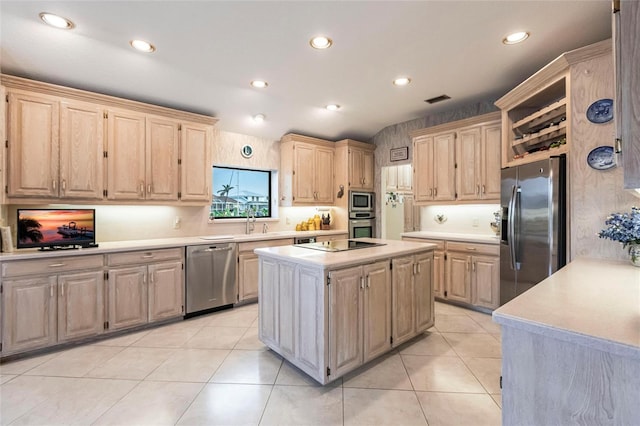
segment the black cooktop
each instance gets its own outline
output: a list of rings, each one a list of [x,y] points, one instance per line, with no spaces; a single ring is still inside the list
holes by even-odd
[[[331,252],[335,252],[359,249],[386,245],[383,243],[378,243],[363,241],[356,239],[347,239],[343,240],[337,240],[324,242],[308,243],[296,245],[298,247]]]

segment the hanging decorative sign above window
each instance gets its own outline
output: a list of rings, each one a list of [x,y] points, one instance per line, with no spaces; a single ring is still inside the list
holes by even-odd
[[[253,149],[251,145],[244,145],[241,149],[241,155],[245,158],[251,158],[253,154]]]
[[[394,148],[390,149],[390,161],[396,161],[407,160],[408,158],[408,147],[403,147],[399,148]]]

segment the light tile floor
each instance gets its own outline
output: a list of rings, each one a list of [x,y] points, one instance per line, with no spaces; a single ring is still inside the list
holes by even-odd
[[[421,336],[323,388],[264,346],[257,338],[257,305],[250,305],[74,348],[0,365],[0,424],[23,425],[93,424],[100,425],[429,425],[499,425],[501,420],[499,379],[501,363],[500,330],[488,315],[436,302],[436,326]]]

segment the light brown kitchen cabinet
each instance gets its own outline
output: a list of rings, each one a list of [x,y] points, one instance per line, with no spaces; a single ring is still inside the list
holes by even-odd
[[[457,173],[457,200],[499,200],[500,196],[501,125],[499,120],[484,126],[476,126],[459,131],[456,141]]]
[[[335,152],[334,143],[315,138],[293,134],[287,134],[281,140],[281,166],[280,171],[281,205],[285,206],[300,205],[332,205],[334,201],[333,194],[334,172],[334,162]]]
[[[165,249],[114,253],[107,255],[108,275],[108,303],[109,309],[108,330],[116,330],[135,326],[147,323],[181,316],[184,312],[184,291],[183,248],[171,248]]]
[[[146,191],[145,184],[146,173],[145,164],[146,160],[145,137],[146,116],[142,114],[124,110],[111,109],[107,111],[108,117],[107,135],[108,199],[113,200],[144,200]]]
[[[94,104],[75,101],[63,100],[60,104],[60,160],[58,185],[60,198],[69,199],[99,200],[103,199],[104,183],[104,108]]]
[[[406,165],[390,166],[386,168],[387,177],[386,178],[386,192],[412,192],[412,168],[411,164],[404,164]]]
[[[58,342],[98,335],[104,331],[104,277],[102,269],[97,271],[62,274],[58,276]]]
[[[330,365],[336,375],[341,375],[391,349],[391,293],[389,261],[380,261],[372,264],[337,270],[330,273],[331,283],[329,287],[329,337]]]
[[[441,240],[430,239],[411,237],[402,237],[402,241],[409,241],[433,244],[436,246],[433,252],[432,284],[434,296],[440,298],[444,298],[444,290],[446,285],[445,278],[446,274],[445,251],[445,241]]]
[[[620,9],[614,14],[613,25],[614,31],[613,46],[615,58],[615,73],[616,87],[614,120],[616,120],[616,136],[620,141],[623,152],[622,161],[624,176],[624,187],[632,189],[640,188],[640,125],[640,76],[636,65],[640,62],[640,12],[640,5],[638,1],[628,0],[620,0],[617,5]]]
[[[446,264],[447,264],[446,287],[444,294],[445,298],[454,301],[471,304],[471,256],[467,254],[448,250]]]
[[[103,332],[104,304],[103,305],[104,279],[102,270],[103,258],[99,255],[22,260],[2,263],[2,302],[4,311],[3,315],[2,352],[8,354],[47,347],[58,343],[97,335]]]
[[[414,231],[419,230],[421,225],[420,222],[421,218],[420,211],[420,206],[416,205],[412,194],[402,194],[403,202],[404,232],[410,232]]]
[[[213,136],[211,126],[195,123],[184,122],[181,124],[180,137],[180,199],[183,201],[198,201],[208,203],[211,201],[212,194],[210,185],[212,169],[210,150]]]
[[[499,305],[499,247],[495,245],[447,241],[446,246],[447,250],[446,255],[447,270],[446,285],[443,298],[469,304],[495,310]]]
[[[113,331],[144,324],[148,322],[148,301],[147,270],[147,266],[133,266],[124,268],[110,269],[108,272],[108,314],[109,330]]]
[[[450,201],[456,199],[455,188],[455,132],[448,132],[444,133],[414,138],[414,156],[413,171],[414,197],[416,202],[431,201]]]
[[[392,259],[392,316],[393,320],[392,327],[393,346],[397,346],[432,326],[434,321],[433,288],[433,254],[432,252],[421,254],[396,258]]]
[[[34,93],[10,90],[8,94],[8,158],[7,193],[8,197],[35,197],[58,198],[58,172],[59,164],[57,160],[59,147],[59,103],[57,98]]]
[[[499,276],[500,264],[499,257],[493,256],[473,256],[472,261],[472,304],[490,309],[498,308],[500,303],[499,296]]]
[[[373,149],[363,149],[352,145],[349,148],[349,188],[354,189],[368,191],[374,191],[374,154]]]
[[[179,185],[179,142],[180,122],[160,117],[147,116],[145,132],[146,139],[145,154],[145,200],[177,201]]]
[[[292,238],[284,239],[268,240],[240,243],[238,245],[238,270],[236,275],[238,279],[238,291],[237,302],[245,302],[257,299],[258,295],[258,276],[259,270],[258,257],[253,251],[258,248],[283,246],[295,243]]]
[[[49,346],[57,342],[57,311],[56,296],[57,276],[38,276],[7,280],[2,282],[4,303],[3,332],[2,336],[3,342],[2,349],[5,354]]]

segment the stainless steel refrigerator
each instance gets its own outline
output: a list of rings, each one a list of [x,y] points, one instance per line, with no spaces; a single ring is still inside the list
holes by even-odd
[[[523,165],[502,169],[501,194],[501,206],[500,285],[500,301],[501,305],[526,291],[565,265],[566,261],[566,164],[565,156],[563,155]]]

